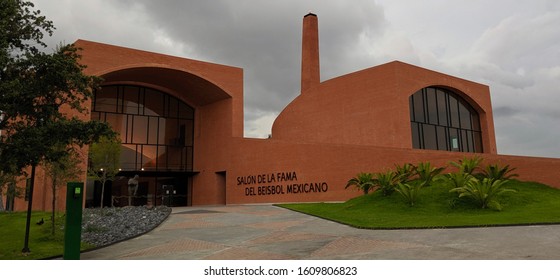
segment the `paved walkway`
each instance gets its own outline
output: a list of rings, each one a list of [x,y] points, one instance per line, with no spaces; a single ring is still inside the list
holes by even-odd
[[[257,260],[294,259],[438,259],[560,259],[560,225],[451,229],[401,230],[366,230],[358,229],[269,205],[241,205],[233,206],[174,208],[169,218],[156,229],[142,236],[97,250],[81,254],[81,259],[148,259],[152,260],[173,259],[205,259],[214,260],[253,259]]]

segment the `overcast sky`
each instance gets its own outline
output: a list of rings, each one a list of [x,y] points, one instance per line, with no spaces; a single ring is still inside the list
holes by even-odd
[[[488,85],[491,93],[498,149],[499,154],[543,156],[560,158],[560,40],[560,1],[554,0],[401,0],[291,0],[275,1],[253,0],[219,0],[205,1],[183,0],[90,0],[86,1],[64,0],[35,0],[36,8],[56,24],[57,30],[47,41],[52,46],[59,42],[72,43],[78,38],[244,68],[245,120],[245,137],[266,137],[270,132],[272,123],[281,110],[299,94],[302,17],[310,11],[318,15],[321,65],[321,79],[325,80],[358,70],[397,60]]]

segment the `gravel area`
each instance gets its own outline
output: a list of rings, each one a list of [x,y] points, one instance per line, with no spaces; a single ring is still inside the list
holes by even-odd
[[[120,208],[87,208],[83,210],[82,229],[82,241],[98,246],[105,246],[123,240],[138,236],[153,229],[163,222],[168,217],[171,212],[171,208],[164,206],[160,206],[149,209],[147,206],[128,206]]]

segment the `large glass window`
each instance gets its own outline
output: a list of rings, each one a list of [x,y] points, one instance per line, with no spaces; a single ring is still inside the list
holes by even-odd
[[[120,134],[122,144],[121,165],[122,171],[133,171],[137,170],[152,171],[192,171],[194,116],[194,109],[176,98],[160,91],[145,87],[124,85],[113,85],[103,87],[95,93],[93,105],[92,119],[108,122],[114,130]]]
[[[412,135],[412,142],[413,148],[420,149],[442,150],[468,152],[483,152],[482,144],[480,124],[478,113],[474,109],[468,102],[458,95],[450,90],[434,87],[429,87],[420,90],[412,95],[409,99]]]

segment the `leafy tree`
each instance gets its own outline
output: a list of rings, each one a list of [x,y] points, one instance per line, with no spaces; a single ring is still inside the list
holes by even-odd
[[[364,172],[357,174],[356,177],[350,179],[347,183],[346,188],[353,186],[363,191],[365,196],[366,195],[370,192],[368,191],[373,188],[374,184],[374,180],[373,176],[375,176],[371,173],[365,173]]]
[[[55,228],[57,192],[59,188],[64,186],[66,182],[79,179],[79,175],[84,171],[79,166],[81,159],[78,154],[70,150],[67,154],[55,162],[46,162],[44,167],[47,174],[50,178],[51,182],[52,199],[51,228],[51,234],[55,236]],[[65,152],[66,152],[66,147],[62,146],[58,148]]]
[[[481,180],[475,179],[471,180],[462,187],[455,188],[450,190],[450,192],[455,192],[459,193],[459,198],[464,197],[468,197],[472,199],[476,204],[482,208],[490,207],[499,210],[503,209],[497,198],[502,194],[508,192],[517,192],[512,189],[505,188],[506,183],[507,185],[508,180],[493,180],[489,178],[485,178]]]
[[[33,189],[36,166],[45,161],[56,162],[65,155],[55,147],[65,146],[69,149],[75,149],[96,140],[102,135],[112,134],[108,124],[91,121],[87,122],[63,113],[61,108],[84,112],[85,108],[83,104],[91,97],[93,89],[97,87],[99,79],[82,73],[85,66],[79,63],[80,56],[77,48],[72,45],[59,45],[52,53],[46,53],[42,50],[48,46],[42,41],[44,34],[52,35],[54,28],[53,23],[40,15],[40,11],[33,11],[33,3],[21,0],[6,0],[0,2],[0,107],[3,117],[0,128],[4,132],[0,142],[0,170],[7,172],[15,171],[23,174],[26,167],[31,166],[31,184],[29,192],[28,211],[25,242],[22,252],[29,253],[28,243],[29,229],[33,197]]]
[[[2,66],[12,63],[24,57],[36,54],[40,52],[38,47],[48,47],[43,41],[43,33],[48,33],[49,37],[53,33],[54,27],[52,22],[47,20],[44,16],[40,16],[40,11],[31,11],[34,6],[30,1],[12,0],[4,0],[0,2],[0,62]],[[8,72],[4,67],[1,67],[2,72]]]
[[[105,185],[107,181],[114,181],[119,170],[120,162],[121,145],[120,140],[116,137],[109,138],[107,137],[103,137],[91,145],[89,151],[89,159],[90,161],[88,169],[88,174],[96,180],[100,181],[102,185],[101,194],[101,208],[103,208],[104,195]]]
[[[51,35],[54,29],[53,24],[38,12],[32,10],[34,5],[30,2],[18,0],[1,1],[0,8],[0,107],[2,114],[0,128],[3,132],[0,144],[1,170],[6,171],[8,167],[20,172],[26,166],[35,166],[45,159],[52,161],[65,155],[54,148],[63,145],[67,146],[88,144],[102,135],[110,133],[109,125],[93,122],[86,122],[76,118],[71,118],[59,109],[64,108],[71,109],[83,113],[86,108],[82,105],[91,97],[93,88],[97,87],[100,78],[84,75],[82,71],[85,67],[78,62],[80,58],[77,48],[71,45],[60,45],[51,53],[46,53],[40,49],[48,47],[42,40],[44,33]]]

